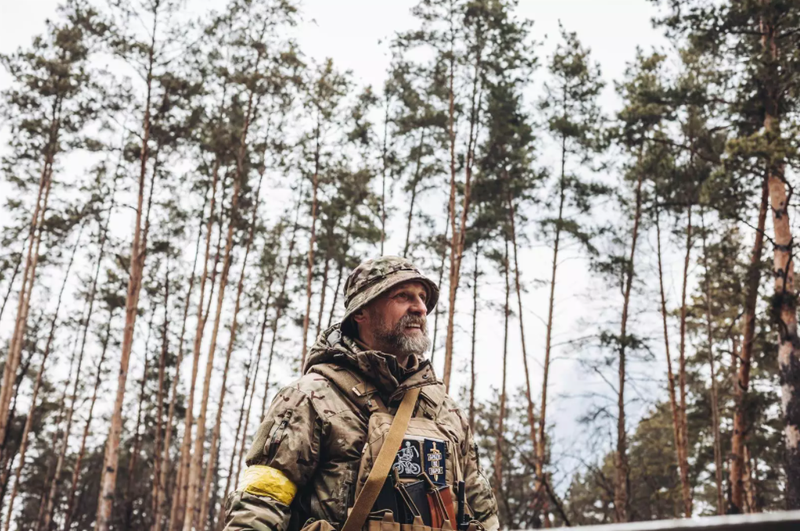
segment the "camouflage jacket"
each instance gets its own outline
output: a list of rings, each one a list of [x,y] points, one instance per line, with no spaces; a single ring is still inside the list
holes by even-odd
[[[329,364],[345,368],[373,387],[390,410],[395,411],[406,390],[415,387],[422,388],[414,416],[431,419],[448,440],[466,485],[467,502],[471,515],[491,531],[498,529],[496,500],[488,483],[480,468],[477,451],[468,422],[435,376],[428,360],[413,359],[406,368],[400,367],[393,356],[374,351],[363,350],[335,326],[322,334],[311,349],[304,376],[278,393],[257,433],[246,459],[248,465],[237,488],[227,499],[225,530],[298,530],[310,519],[326,520],[339,530],[346,519],[347,510],[354,502],[362,454],[366,440],[369,414],[360,404],[355,404],[330,381],[314,370],[316,365]]]

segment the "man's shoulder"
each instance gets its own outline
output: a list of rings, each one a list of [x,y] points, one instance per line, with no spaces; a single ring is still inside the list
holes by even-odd
[[[426,402],[434,417],[439,421],[463,429],[468,425],[468,421],[455,400],[448,394],[444,385],[441,381],[421,388],[421,395]]]
[[[294,397],[305,402],[316,411],[321,418],[326,419],[342,412],[352,409],[333,383],[327,377],[315,372],[308,372],[298,379],[281,389],[276,397],[276,401],[282,397]]]

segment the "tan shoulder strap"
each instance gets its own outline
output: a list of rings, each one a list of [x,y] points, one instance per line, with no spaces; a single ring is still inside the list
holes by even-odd
[[[353,508],[342,528],[342,531],[361,531],[389,473],[397,452],[401,445],[420,392],[420,388],[414,388],[406,392],[389,429],[387,436],[380,450],[364,486],[356,500]]]
[[[308,371],[319,374],[331,382],[352,402],[357,405],[366,409],[367,416],[376,411],[389,412],[382,400],[378,395],[376,388],[367,382],[357,376],[354,372],[336,364],[325,363],[312,366]]]

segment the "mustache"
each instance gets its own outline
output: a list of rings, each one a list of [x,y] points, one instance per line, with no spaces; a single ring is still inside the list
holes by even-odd
[[[398,321],[397,328],[402,329],[412,325],[419,325],[423,332],[427,332],[427,321],[425,317],[423,317],[411,314],[406,314]]]

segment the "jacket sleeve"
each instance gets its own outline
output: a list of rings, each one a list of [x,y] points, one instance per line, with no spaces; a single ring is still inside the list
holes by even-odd
[[[226,507],[225,531],[285,531],[289,523],[291,503],[296,493],[310,481],[319,461],[322,422],[307,395],[295,387],[289,387],[280,391],[273,401],[264,421],[260,426],[246,460],[247,466],[235,491],[229,495]]]
[[[487,531],[497,531],[499,526],[497,502],[491,487],[481,469],[478,453],[478,448],[468,424],[463,418],[466,436],[463,441],[462,451],[464,456],[464,478],[466,490],[466,501],[473,514],[473,518],[481,522]]]

